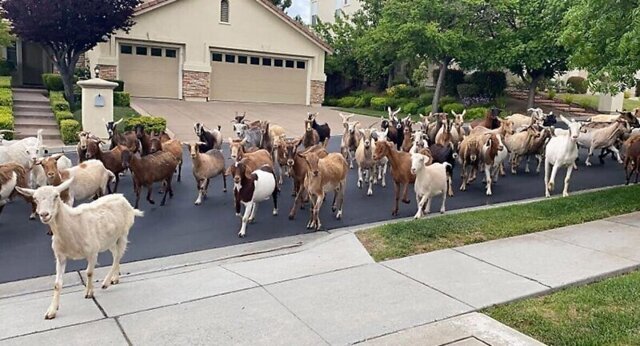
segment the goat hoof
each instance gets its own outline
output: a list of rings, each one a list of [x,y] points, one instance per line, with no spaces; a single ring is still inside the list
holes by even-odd
[[[201,202],[200,201],[197,201],[193,204],[197,206],[201,205]]]
[[[101,286],[101,290],[102,288],[103,290],[108,288],[110,286],[106,284],[105,284]]]
[[[238,236],[239,238],[243,238],[246,236],[243,234],[239,233]]]
[[[288,217],[289,220],[294,220],[294,216],[290,214]]]
[[[402,202],[406,204],[410,204],[411,201],[407,199],[402,199]]]
[[[51,313],[52,312],[47,312],[45,315],[45,320],[50,320],[55,318],[56,317],[56,313],[55,312]]]
[[[155,201],[151,200],[148,200],[149,203],[153,205],[155,204]]]
[[[332,212],[335,212],[337,210],[336,206],[332,206],[331,208]]]
[[[85,295],[85,299],[92,299],[94,297],[93,293],[91,294],[87,294]]]
[[[227,191],[226,187],[225,189],[224,187],[223,192],[226,193]]]

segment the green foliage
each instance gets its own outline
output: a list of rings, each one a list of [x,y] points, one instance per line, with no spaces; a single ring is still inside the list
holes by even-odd
[[[5,47],[12,45],[15,40],[15,35],[11,33],[11,30],[9,25],[9,21],[5,20],[1,20],[0,23],[0,46]]]
[[[12,107],[13,105],[13,99],[12,90],[8,88],[0,88],[0,106],[7,106]]]
[[[411,79],[413,84],[418,86],[425,85],[428,80],[429,76],[428,74],[429,70],[429,64],[423,61],[418,66],[418,67],[413,70]]]
[[[457,96],[457,85],[464,83],[464,71],[458,70],[448,69],[446,72],[444,82],[443,90],[445,95],[453,96]],[[437,81],[439,76],[439,69],[433,70],[433,75],[434,81]]]
[[[463,105],[459,103],[451,103],[444,106],[443,107],[443,112],[450,114],[452,114],[452,111],[455,111],[457,113],[461,113],[463,112],[465,108],[464,105]]]
[[[423,107],[431,104],[433,100],[434,96],[434,93],[432,92],[428,92],[421,94],[418,99],[418,104]]]
[[[79,122],[73,119],[65,119],[60,122],[60,130],[62,141],[66,144],[72,144],[77,143],[78,139],[78,134],[82,129],[82,128]]]
[[[451,96],[443,96],[445,97],[441,97],[439,101],[439,107],[441,107],[441,108],[448,104],[455,103],[457,102],[457,99],[455,97]]]
[[[583,78],[579,76],[572,76],[567,79],[567,88],[568,86],[570,92],[578,94],[586,94],[588,89],[588,84],[585,78]]]
[[[74,119],[73,113],[72,113],[69,111],[56,111],[58,112],[54,112],[54,116],[59,126],[61,125],[62,120],[70,119]]]
[[[419,113],[420,108],[419,104],[418,104],[414,102],[410,102],[403,105],[402,106],[402,111],[403,113],[415,115],[415,114]]]
[[[469,121],[479,119],[483,119],[486,115],[488,108],[482,107],[475,107],[477,108],[473,108],[467,109],[465,116],[465,121]]]
[[[51,103],[52,109],[54,112],[59,111],[70,111],[70,107],[68,102],[66,101],[52,101]]]
[[[0,88],[11,88],[11,82],[12,80],[10,76],[0,76]]]
[[[479,95],[479,89],[477,85],[473,84],[466,84],[462,83],[464,84],[459,84],[457,87],[458,95],[462,100],[462,98],[473,97]]]
[[[413,98],[418,97],[419,92],[418,88],[409,86],[405,84],[398,84],[386,89],[386,95],[390,97],[397,98]]]
[[[370,107],[377,110],[384,110],[389,106],[389,99],[386,97],[372,97],[370,101]]]
[[[359,107],[370,107],[371,103],[371,99],[374,97],[376,97],[376,94],[371,92],[362,92],[359,96],[360,99],[362,104],[363,105]]]
[[[575,98],[572,94],[567,94],[563,96],[563,101],[568,104],[570,105],[574,102]]]
[[[10,62],[5,59],[0,59],[0,76],[10,76],[11,74],[15,69],[15,68],[14,64]]]
[[[553,90],[549,90],[547,96],[549,100],[551,100],[555,99],[556,93],[556,91],[552,89]]]
[[[125,82],[122,80],[108,80],[108,81],[117,83],[118,85],[114,90],[114,92],[124,92],[124,88]]]
[[[429,105],[425,107],[424,112],[425,115],[429,115],[428,114],[433,112],[433,108],[432,105]]]
[[[470,83],[476,85],[478,89],[479,94],[493,98],[502,95],[507,85],[506,76],[504,72],[500,71],[477,71],[469,75],[467,79]]]
[[[130,105],[130,94],[126,92],[115,92],[113,93],[114,101],[114,106],[127,107]]]
[[[340,99],[334,98],[326,98],[323,103],[324,106],[327,106],[334,107],[338,105],[338,100]]]
[[[338,100],[338,106],[344,108],[353,108],[358,98],[353,96],[345,96],[347,97],[343,97]]]
[[[126,131],[133,130],[136,125],[140,124],[144,126],[146,132],[151,132],[155,131],[162,132],[166,130],[166,119],[159,117],[155,117],[139,116],[125,119],[124,124],[124,130]]]
[[[60,74],[52,73],[46,73],[42,75],[42,77],[43,83],[46,89],[50,91],[63,91],[64,87],[62,78]]]
[[[15,130],[15,122],[12,108],[7,106],[0,106],[0,129],[11,130]],[[4,136],[5,139],[9,140],[13,139],[13,133],[5,133]]]
[[[624,97],[624,99],[628,99],[632,96],[631,95],[630,91],[625,90],[623,95]]]

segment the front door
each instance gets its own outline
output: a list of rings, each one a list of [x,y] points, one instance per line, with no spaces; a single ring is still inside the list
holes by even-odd
[[[23,84],[28,85],[42,85],[42,74],[46,72],[50,72],[50,69],[46,68],[49,64],[42,48],[37,44],[29,42],[22,42],[22,68]]]

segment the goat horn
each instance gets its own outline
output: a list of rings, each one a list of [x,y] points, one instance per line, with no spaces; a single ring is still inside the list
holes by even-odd
[[[368,127],[370,129],[377,125],[378,122],[377,121],[373,123]]]

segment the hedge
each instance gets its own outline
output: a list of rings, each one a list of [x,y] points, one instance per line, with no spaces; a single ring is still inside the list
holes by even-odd
[[[445,95],[449,95],[453,96],[457,95],[457,85],[464,83],[464,72],[460,70],[453,70],[449,69],[446,71],[443,89]],[[439,69],[434,69],[433,74],[434,84],[436,84],[439,76]]]
[[[440,98],[438,103],[440,108],[443,108],[445,105],[458,102],[457,101],[456,98],[451,96],[444,96]]]
[[[347,97],[343,97],[338,100],[338,106],[344,108],[353,108],[358,98],[353,96],[345,96]]]
[[[7,106],[12,107],[13,105],[13,101],[12,90],[8,88],[0,88],[0,106]]]
[[[136,117],[126,118],[124,122],[124,130],[126,131],[133,130],[136,125],[140,124],[144,126],[146,132],[151,132],[153,131],[162,132],[166,130],[166,120],[161,117],[154,117],[140,116]]]
[[[118,85],[114,90],[114,92],[124,92],[124,86],[125,82],[121,80],[108,80],[108,81],[117,83]]]
[[[338,99],[334,98],[326,98],[323,103],[323,105],[328,106],[333,106],[331,107],[337,106],[338,102]]]
[[[424,93],[419,96],[418,101],[419,105],[424,106],[426,106],[431,105],[434,97],[434,93],[432,92],[426,92],[428,93]]]
[[[113,94],[114,102],[114,106],[126,107],[130,106],[130,94],[126,92],[114,92]]]
[[[53,73],[44,73],[46,74],[42,74],[42,80],[45,87],[48,91],[63,91],[64,87],[61,75]]]
[[[488,110],[488,108],[481,107],[477,107],[475,108],[471,108],[466,110],[465,119],[465,121],[470,121],[472,120],[481,119],[485,117]]]
[[[571,88],[574,93],[579,94],[586,94],[588,89],[588,85],[587,81],[583,78],[579,76],[572,76],[567,79],[567,86]]]
[[[0,59],[0,76],[10,76],[13,71],[15,71],[15,65],[5,59]]]
[[[476,71],[470,75],[466,78],[470,83],[475,85],[478,87],[478,91],[480,95],[488,96],[494,98],[503,94],[507,86],[507,82],[505,73],[500,71]]]
[[[0,76],[0,88],[11,88],[11,77],[9,76]]]
[[[62,120],[70,119],[74,119],[73,113],[72,113],[69,111],[56,111],[58,112],[54,112],[54,116],[59,126],[61,125]]]
[[[78,139],[77,133],[83,130],[79,122],[73,119],[65,119],[60,122],[60,130],[62,141],[66,144],[72,144],[77,143]]]
[[[473,84],[469,84],[463,83],[464,84],[459,84],[457,87],[458,95],[461,99],[470,97],[474,97],[478,95],[479,93],[479,88],[477,85]]]
[[[370,106],[375,109],[378,110],[383,110],[383,111],[387,108],[388,104],[388,98],[384,97],[372,97],[370,101]]]
[[[7,106],[0,106],[0,129],[13,130],[15,129],[15,120],[14,120],[12,108]],[[5,139],[9,140],[13,139],[13,133],[5,133],[4,136]]]
[[[450,114],[451,114],[452,111],[455,111],[457,113],[461,113],[463,112],[465,108],[464,105],[463,105],[459,103],[449,103],[451,104],[444,105],[443,108],[443,112]]]
[[[413,98],[418,97],[419,93],[419,89],[416,87],[412,87],[405,84],[398,84],[386,89],[387,96],[395,98]]]
[[[419,113],[420,109],[420,105],[414,102],[410,102],[403,105],[402,106],[402,112],[406,114],[410,114],[414,115]]]

